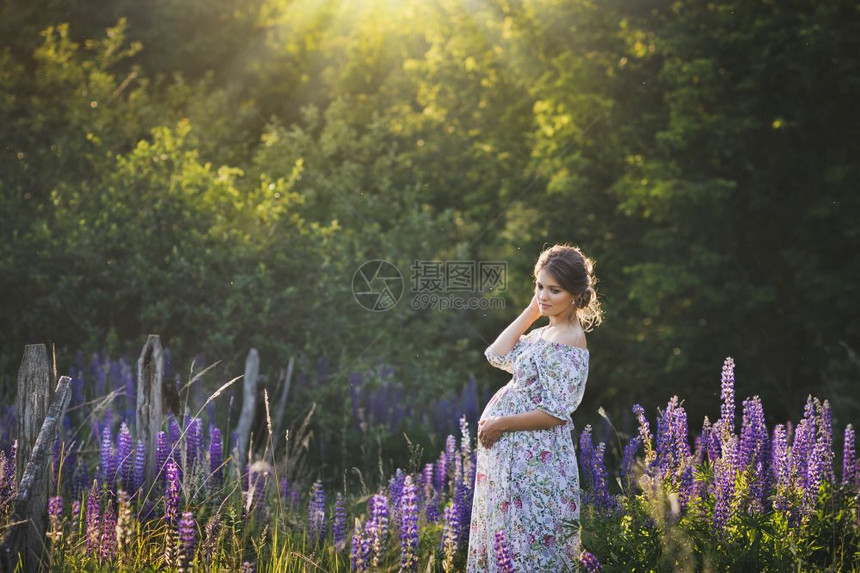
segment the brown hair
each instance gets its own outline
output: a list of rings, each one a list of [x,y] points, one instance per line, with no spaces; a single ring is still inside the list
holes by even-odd
[[[557,280],[562,288],[572,294],[574,303],[576,307],[576,313],[585,331],[590,331],[602,322],[603,312],[595,287],[597,280],[593,273],[594,261],[583,254],[581,250],[577,247],[565,244],[557,244],[544,250],[539,256],[534,269],[535,280],[540,271],[545,269]]]

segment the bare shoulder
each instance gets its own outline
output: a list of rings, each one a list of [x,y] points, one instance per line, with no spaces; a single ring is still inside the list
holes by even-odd
[[[583,349],[587,351],[587,345],[585,333],[581,327],[569,328],[554,328],[546,326],[541,333],[541,337],[549,342]]]

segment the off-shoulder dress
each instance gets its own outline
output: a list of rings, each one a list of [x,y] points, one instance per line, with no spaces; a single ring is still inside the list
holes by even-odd
[[[467,572],[497,572],[494,539],[497,531],[504,530],[515,571],[553,571],[574,570],[579,550],[578,535],[565,540],[564,520],[579,520],[580,491],[578,467],[571,433],[572,413],[581,402],[588,373],[589,353],[587,349],[551,342],[542,338],[544,326],[521,336],[513,348],[503,357],[484,351],[490,364],[513,374],[513,378],[491,398],[480,417],[517,414],[539,409],[566,422],[545,430],[505,432],[490,449],[478,446],[467,564]]]

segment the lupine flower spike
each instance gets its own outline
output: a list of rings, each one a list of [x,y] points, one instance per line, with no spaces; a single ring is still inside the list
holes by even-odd
[[[501,573],[514,573],[514,569],[510,549],[509,549],[504,530],[498,530],[494,536],[494,546],[496,558],[497,570]]]

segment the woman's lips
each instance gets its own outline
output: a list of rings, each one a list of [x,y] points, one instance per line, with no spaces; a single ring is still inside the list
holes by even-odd
[[[547,308],[551,305],[547,304],[542,304],[541,302],[540,307],[543,308]]]

